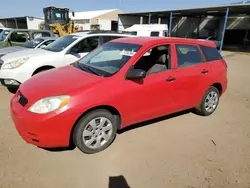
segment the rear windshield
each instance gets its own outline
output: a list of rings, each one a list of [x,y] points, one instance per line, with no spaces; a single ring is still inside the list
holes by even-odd
[[[216,48],[205,46],[200,46],[201,49],[205,57],[207,62],[212,61],[219,60],[223,59],[220,53]]]

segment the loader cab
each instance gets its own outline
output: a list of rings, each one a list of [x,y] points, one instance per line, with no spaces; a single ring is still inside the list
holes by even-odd
[[[65,24],[69,23],[69,9],[67,8],[60,8],[49,6],[51,7],[46,7],[43,9],[45,22],[46,24],[47,25],[59,23],[61,24]]]

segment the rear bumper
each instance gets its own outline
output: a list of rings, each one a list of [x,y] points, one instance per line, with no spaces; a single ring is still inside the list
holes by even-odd
[[[71,131],[76,120],[77,120],[77,116],[68,114],[66,111],[60,114],[52,113],[46,115],[36,114],[27,111],[27,109],[20,104],[17,99],[16,95],[12,98],[10,106],[11,110],[11,117],[19,134],[27,143],[35,145],[44,148],[69,147],[70,141]]]

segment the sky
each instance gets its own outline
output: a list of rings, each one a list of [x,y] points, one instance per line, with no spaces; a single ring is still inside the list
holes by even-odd
[[[2,0],[0,8],[0,18],[10,17],[25,16],[32,16],[43,17],[43,8],[47,6],[55,6],[66,7],[73,11],[78,12],[97,10],[108,9],[120,9],[125,12],[149,11],[150,10],[165,10],[174,9],[191,8],[209,6],[226,4],[241,1],[239,0]]]

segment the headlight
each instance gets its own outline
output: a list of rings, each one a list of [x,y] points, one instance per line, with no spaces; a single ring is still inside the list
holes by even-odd
[[[53,96],[55,97],[50,97],[44,98],[34,103],[28,110],[28,111],[39,114],[45,114],[51,112],[64,106],[67,105],[70,99],[70,97],[68,96]]]
[[[21,66],[26,62],[27,62],[29,58],[27,57],[28,58],[24,58],[13,61],[9,63],[4,64],[2,68],[3,69],[13,69],[17,68]]]

